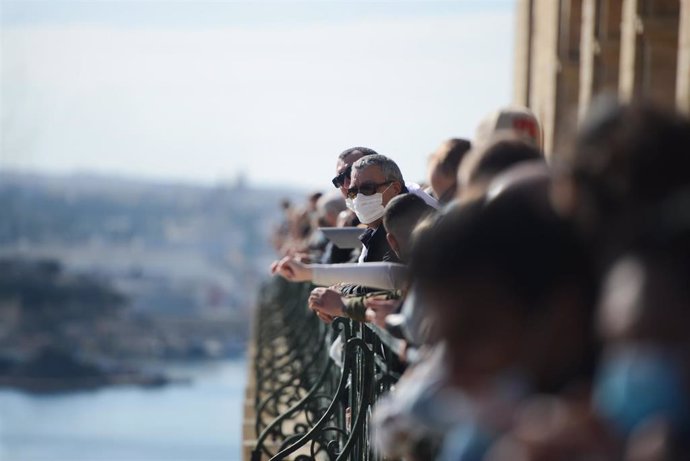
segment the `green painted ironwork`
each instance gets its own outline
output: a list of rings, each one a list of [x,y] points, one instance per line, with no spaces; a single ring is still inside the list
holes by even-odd
[[[323,324],[307,307],[307,298],[313,286],[306,284],[294,284],[277,277],[266,282],[262,287],[256,313],[255,327],[256,355],[253,371],[256,379],[256,446],[252,453],[252,461],[294,459],[299,461],[314,460],[375,460],[382,459],[374,451],[370,442],[370,421],[372,406],[378,398],[390,389],[400,376],[395,372],[398,362],[388,340],[383,341],[381,331],[345,318],[338,318],[330,325]],[[338,365],[329,355],[330,346],[338,335],[342,342],[342,364]]]

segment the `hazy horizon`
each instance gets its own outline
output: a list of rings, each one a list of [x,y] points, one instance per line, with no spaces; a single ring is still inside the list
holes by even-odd
[[[327,189],[337,153],[350,146],[365,145],[396,159],[408,181],[424,178],[427,155],[448,137],[470,137],[482,115],[511,101],[514,0],[466,0],[455,2],[149,2],[1,1],[2,46],[2,129],[0,169],[56,174],[83,173],[214,186],[244,175],[251,185]]]

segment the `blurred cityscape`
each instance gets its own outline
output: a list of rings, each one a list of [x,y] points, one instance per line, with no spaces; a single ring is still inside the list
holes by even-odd
[[[242,177],[227,185],[208,187],[147,182],[93,175],[45,176],[34,174],[2,172],[0,180],[0,298],[0,384],[34,390],[93,387],[114,383],[162,384],[167,377],[147,374],[139,364],[155,360],[187,360],[228,357],[242,353],[250,330],[250,311],[261,279],[272,256],[267,241],[279,215],[276,203],[290,191],[248,188]]]

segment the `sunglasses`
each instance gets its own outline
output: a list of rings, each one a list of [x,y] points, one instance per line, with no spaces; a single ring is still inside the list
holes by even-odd
[[[366,196],[370,196],[376,193],[381,186],[390,184],[395,181],[386,181],[378,184],[374,183],[366,183],[358,187],[354,187],[347,190],[347,198],[353,199],[360,193]]]
[[[344,184],[346,179],[349,179],[351,174],[352,166],[353,165],[349,165],[345,170],[333,178],[332,181],[333,185],[337,188],[342,187]]]

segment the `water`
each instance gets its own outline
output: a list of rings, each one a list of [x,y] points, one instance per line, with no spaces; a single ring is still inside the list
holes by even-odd
[[[176,376],[190,376],[194,382],[151,389],[130,386],[55,395],[33,395],[6,389],[0,390],[0,461],[40,460],[48,461],[240,461],[242,416],[246,363],[243,359],[195,365],[179,365],[168,369]]]

